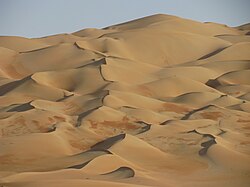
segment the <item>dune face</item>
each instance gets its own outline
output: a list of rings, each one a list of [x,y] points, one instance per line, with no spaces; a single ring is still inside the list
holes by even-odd
[[[39,38],[30,39],[19,37],[0,37],[0,187],[33,187],[104,186],[110,187],[141,186],[182,187],[209,186],[246,187],[250,185],[250,46],[249,25],[233,28],[224,25],[212,23],[203,23],[167,15],[155,15],[101,29],[86,29],[70,34],[63,34]]]

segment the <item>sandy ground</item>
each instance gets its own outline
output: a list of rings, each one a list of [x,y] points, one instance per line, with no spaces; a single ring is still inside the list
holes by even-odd
[[[66,187],[70,186],[135,187],[157,186],[164,187],[208,187],[212,186],[241,187],[250,187],[250,28],[249,24],[234,28],[214,23],[203,23],[168,15],[155,15],[101,29],[86,29],[70,34],[64,34],[32,39],[10,36],[0,36],[0,187]]]

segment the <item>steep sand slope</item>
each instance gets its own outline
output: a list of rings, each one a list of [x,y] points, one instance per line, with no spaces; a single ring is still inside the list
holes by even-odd
[[[249,24],[234,28],[214,23],[203,23],[168,15],[155,15],[101,29],[86,29],[70,34],[64,34],[32,39],[10,36],[0,37],[0,186],[9,187],[102,186],[113,187],[184,186],[207,186],[246,187],[250,185],[250,49]]]

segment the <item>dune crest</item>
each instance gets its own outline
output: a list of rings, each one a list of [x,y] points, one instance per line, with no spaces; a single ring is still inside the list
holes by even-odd
[[[250,182],[250,47],[249,24],[233,28],[221,24],[211,23],[203,23],[169,15],[159,14],[100,29],[89,28],[72,33],[31,39],[20,37],[0,36],[0,186],[8,187],[89,186],[141,186],[178,186],[232,186],[248,187]]]

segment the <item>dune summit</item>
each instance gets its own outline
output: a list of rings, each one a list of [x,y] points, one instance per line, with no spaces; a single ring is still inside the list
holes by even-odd
[[[161,187],[230,186],[248,187],[250,183],[250,31],[249,24],[234,28],[215,23],[203,23],[168,15],[155,15],[101,29],[86,29],[70,34],[62,34],[39,38],[28,38],[9,36],[0,36],[0,186],[9,187],[64,187],[73,186],[142,187],[157,186]]]

